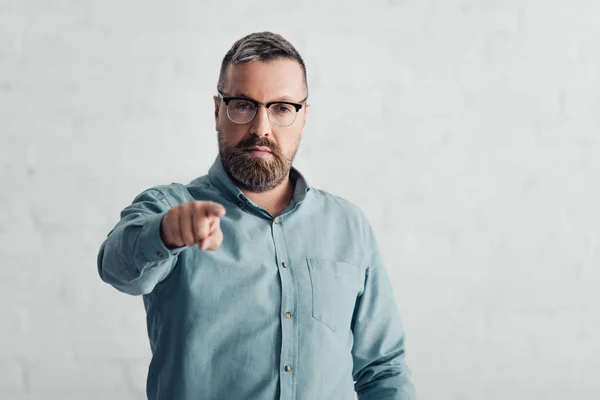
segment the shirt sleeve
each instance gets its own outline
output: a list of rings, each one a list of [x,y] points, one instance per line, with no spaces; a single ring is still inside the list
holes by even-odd
[[[168,249],[161,239],[160,230],[161,222],[163,217],[173,205],[169,202],[168,198],[156,189],[148,189],[137,196],[130,205],[123,209],[121,213],[121,219],[109,233],[100,248],[97,259],[98,272],[102,280],[111,285],[120,291],[133,295],[141,295],[150,293],[159,282],[166,278],[175,266],[178,254],[184,247],[172,249]]]
[[[369,225],[368,241],[372,253],[370,263],[367,267],[363,294],[358,299],[353,320],[354,343],[352,352],[354,364],[353,375],[355,382],[355,388],[359,400],[416,400],[416,395],[414,386],[411,381],[411,371],[405,361],[405,334],[395,300],[392,286],[385,268],[372,230]]]

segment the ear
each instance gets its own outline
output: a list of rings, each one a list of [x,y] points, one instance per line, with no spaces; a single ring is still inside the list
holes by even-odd
[[[305,104],[304,109],[304,116],[302,129],[304,129],[306,122],[306,121],[310,107],[310,104]]]
[[[219,113],[220,107],[220,98],[217,96],[213,96],[214,106],[214,112],[215,120],[218,120]]]
[[[220,102],[220,98],[217,96],[213,96],[214,106],[215,127],[216,131],[217,130],[219,129],[218,124],[219,126],[219,120]]]

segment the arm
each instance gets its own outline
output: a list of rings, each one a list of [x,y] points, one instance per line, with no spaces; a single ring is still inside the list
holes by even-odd
[[[410,379],[411,371],[404,361],[405,351],[405,336],[388,275],[383,265],[372,231],[369,228],[372,253],[370,264],[367,268],[363,294],[358,299],[353,320],[354,346],[352,352],[354,363],[353,374],[355,382],[355,388],[359,400],[412,400],[416,399],[415,389]]]
[[[102,280],[111,285],[120,291],[133,295],[149,294],[158,283],[167,277],[176,264],[176,256],[182,248],[168,249],[161,238],[161,222],[163,217],[172,206],[161,192],[155,189],[149,189],[138,195],[121,213],[121,219],[101,245],[97,259],[98,272]]]

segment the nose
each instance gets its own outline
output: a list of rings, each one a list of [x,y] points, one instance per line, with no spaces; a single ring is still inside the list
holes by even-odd
[[[251,123],[250,129],[249,133],[255,135],[259,137],[270,136],[271,134],[271,125],[268,116],[268,110],[263,106],[259,106],[255,116]]]

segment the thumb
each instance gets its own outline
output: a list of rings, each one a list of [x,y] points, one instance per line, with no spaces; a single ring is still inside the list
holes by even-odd
[[[209,234],[211,234],[215,232],[216,230],[220,225],[220,218],[218,217],[208,217],[210,218],[209,227]]]

